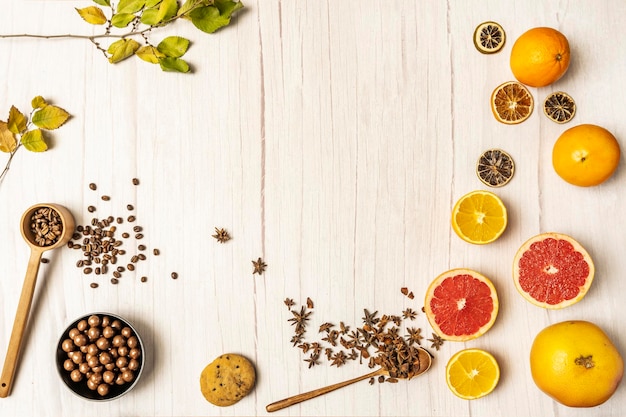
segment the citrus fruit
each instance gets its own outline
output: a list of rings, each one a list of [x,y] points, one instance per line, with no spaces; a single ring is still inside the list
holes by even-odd
[[[488,186],[495,187],[500,187],[505,185],[512,179],[514,172],[514,163],[510,155],[504,151],[499,149],[489,149],[481,154],[478,160],[477,165],[476,172],[481,182]]]
[[[497,121],[506,124],[518,124],[529,118],[533,110],[534,104],[533,97],[525,86],[515,81],[508,81],[498,86],[493,92],[491,96],[491,109]]]
[[[570,48],[567,38],[560,32],[552,28],[544,27],[538,27],[529,30],[521,35],[515,42],[512,48],[510,58],[510,67],[516,79],[526,85],[533,87],[541,87],[549,85],[561,78],[568,69],[570,61]]]
[[[553,146],[552,159],[553,166],[558,175],[570,184],[586,187],[598,185],[610,178],[617,168],[620,158],[620,147],[615,137],[607,130],[599,126],[590,124],[583,124],[571,128],[562,133]]]
[[[506,38],[504,30],[498,23],[489,21],[480,24],[475,29],[473,38],[474,44],[478,51],[485,54],[491,54],[500,51],[505,43]]]
[[[479,337],[491,328],[497,316],[499,305],[496,289],[488,278],[473,270],[459,268],[442,273],[430,284],[426,293],[424,309],[428,320],[434,331],[443,339],[453,341],[465,341]]]
[[[533,237],[524,243],[518,250],[514,259],[513,272],[514,282],[517,289],[524,298],[535,305],[550,309],[560,309],[574,304],[582,299],[586,294],[593,281],[595,268],[591,258],[585,249],[576,241],[567,235],[556,233],[544,233]]]
[[[532,377],[539,389],[559,402],[570,407],[592,407],[603,403],[609,399],[616,390],[623,376],[624,364],[620,353],[610,339],[600,327],[588,321],[564,321],[547,327],[538,333],[533,342],[530,352],[530,365]]]
[[[496,360],[492,354],[481,349],[475,349],[462,350],[453,355],[448,362],[446,368],[446,381],[448,386],[453,393],[461,398],[470,400],[480,398],[492,392],[499,382],[500,374],[500,369]]]
[[[561,91],[552,93],[545,98],[543,107],[544,113],[547,117],[557,123],[562,124],[568,122],[574,117],[576,109],[576,105],[572,97]]]
[[[500,237],[506,228],[507,224],[507,211],[505,206],[501,199],[496,195],[488,191],[477,190],[466,194],[457,201],[453,209],[451,222],[453,230],[462,239],[470,243],[477,244],[486,244],[494,241]]]

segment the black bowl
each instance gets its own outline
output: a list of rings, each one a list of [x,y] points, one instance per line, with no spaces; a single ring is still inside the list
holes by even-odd
[[[59,375],[66,386],[75,394],[84,399],[98,401],[107,401],[116,399],[122,396],[134,388],[139,380],[145,363],[145,352],[144,345],[139,334],[131,323],[116,314],[96,312],[80,317],[72,322],[64,331],[60,337],[56,347],[56,364]],[[132,381],[119,385],[114,382],[109,385],[108,393],[105,395],[98,394],[98,390],[93,390],[88,387],[86,376],[84,374],[81,381],[76,382],[71,379],[70,372],[64,368],[64,363],[69,357],[67,352],[63,350],[63,341],[69,338],[70,331],[77,328],[79,322],[86,320],[95,315],[101,318],[109,317],[110,321],[119,320],[121,324],[120,328],[116,330],[116,335],[120,333],[120,329],[126,327],[130,328],[133,334],[137,339],[137,347],[140,352],[138,368],[133,371],[133,377]],[[113,372],[117,374],[121,371],[117,367]],[[88,345],[94,342],[87,337]],[[81,349],[76,346],[76,350]],[[81,333],[86,333],[87,330]]]

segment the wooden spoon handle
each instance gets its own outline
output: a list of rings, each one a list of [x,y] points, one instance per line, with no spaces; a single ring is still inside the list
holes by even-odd
[[[0,378],[0,398],[6,398],[10,393],[18,360],[20,349],[31,307],[39,268],[42,254],[41,250],[32,249],[22,290],[18,305],[11,335],[3,368]]]
[[[354,383],[384,374],[386,372],[382,369],[377,369],[379,370],[346,381],[334,384],[329,386],[293,396],[270,404],[266,406],[266,412],[272,412],[277,411],[290,406],[319,396]]]

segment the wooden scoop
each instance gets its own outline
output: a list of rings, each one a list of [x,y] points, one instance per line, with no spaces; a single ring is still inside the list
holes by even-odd
[[[277,411],[282,409],[322,395],[354,383],[370,378],[376,377],[382,375],[388,375],[388,373],[385,369],[382,368],[364,375],[342,382],[290,397],[270,404],[266,406],[266,412],[272,412]],[[419,368],[414,376],[418,376],[428,371],[432,363],[432,357],[429,352],[422,348],[418,348]]]
[[[19,301],[5,360],[0,379],[0,398],[5,398],[10,394],[23,338],[32,302],[40,263],[43,252],[57,248],[66,244],[73,234],[75,226],[74,218],[65,207],[55,204],[37,204],[26,210],[21,219],[21,234],[30,247],[31,251],[21,295]],[[61,233],[52,244],[42,246],[36,242],[36,237],[31,230],[32,216],[40,209],[50,209],[56,211],[59,215],[62,227]]]

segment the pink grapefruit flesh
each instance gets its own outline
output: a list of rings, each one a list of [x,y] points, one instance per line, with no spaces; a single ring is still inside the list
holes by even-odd
[[[520,247],[516,254],[513,267],[513,275],[516,288],[525,299],[538,306],[550,309],[560,309],[571,305],[581,300],[586,294],[594,278],[594,265],[591,258],[585,249],[575,240],[569,236],[558,233],[544,233],[531,238]]]
[[[489,279],[475,271],[467,269],[453,269],[442,274],[431,283],[427,291],[425,301],[425,311],[430,324],[434,331],[445,340],[458,341],[464,341],[473,339],[483,334],[492,327],[497,315],[499,306],[497,295],[495,288]]]

